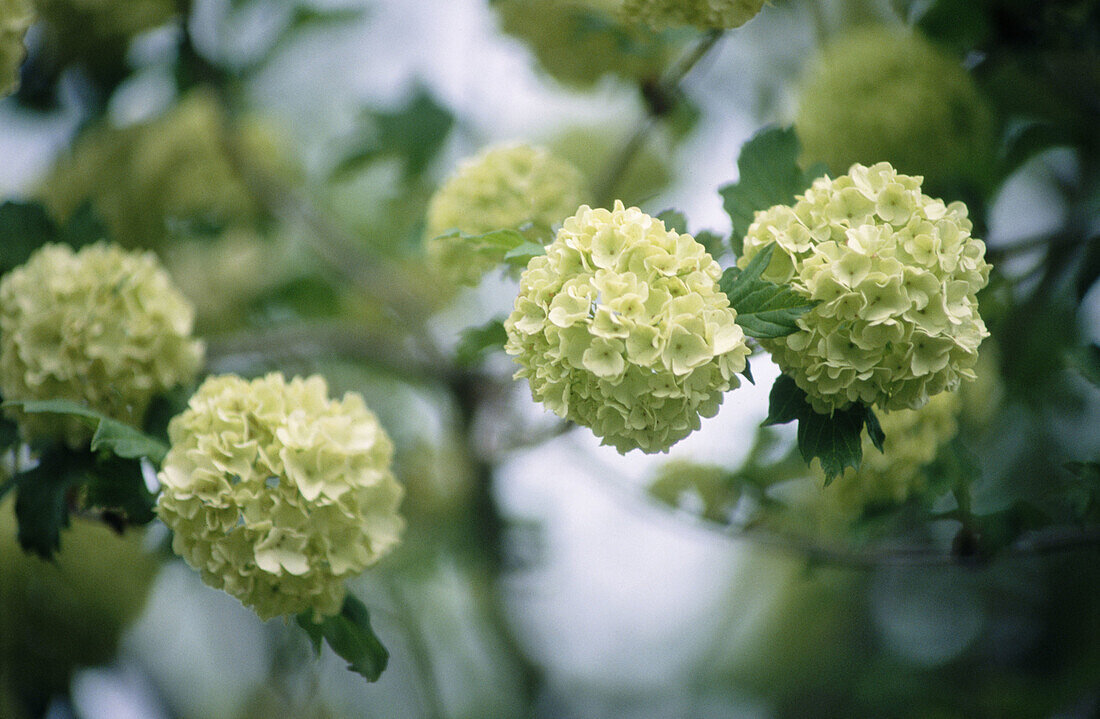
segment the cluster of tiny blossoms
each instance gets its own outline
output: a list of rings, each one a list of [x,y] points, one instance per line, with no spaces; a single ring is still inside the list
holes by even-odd
[[[447,231],[457,230],[465,235],[474,236],[501,229],[515,229],[529,222],[549,228],[558,224],[582,202],[584,176],[571,164],[554,156],[544,149],[516,143],[493,145],[464,162],[433,196],[428,206],[426,233],[429,257],[436,268],[457,283],[473,285],[502,259],[503,251],[497,256],[462,236],[446,236]]]
[[[880,414],[879,419],[886,437],[882,453],[877,450],[865,435],[863,439],[863,460],[858,470],[849,469],[830,486],[826,494],[831,496],[832,505],[848,513],[857,512],[868,505],[900,503],[922,491],[925,486],[924,467],[934,460],[940,448],[954,437],[958,430],[958,417],[961,402],[958,392],[944,392],[930,399],[928,403],[919,409],[913,410],[906,409]]]
[[[130,424],[140,424],[152,397],[175,386],[193,382],[203,359],[203,344],[191,338],[194,312],[151,253],[128,252],[114,245],[99,242],[75,253],[66,245],[47,245],[39,249],[24,265],[9,272],[0,283],[0,392],[6,400],[70,399]],[[90,429],[69,416],[41,414],[27,415],[13,411],[26,438],[63,438],[75,447],[90,438]]]
[[[971,76],[965,71],[959,59],[943,53],[917,34],[877,27],[852,32],[828,44],[803,79],[795,125],[807,162],[825,162],[833,173],[841,174],[854,163],[889,162],[901,172],[920,174],[930,183],[980,177],[992,154],[992,121],[990,112]]]
[[[691,236],[666,229],[662,222],[617,201],[613,211],[583,206],[566,221],[545,255],[533,258],[521,278],[519,295],[505,326],[509,337],[505,349],[521,366],[515,378],[527,377],[533,396],[557,414],[591,428],[595,434],[621,452],[639,448],[648,453],[664,451],[700,426],[700,418],[715,415],[726,390],[739,385],[736,374],[744,370],[749,352],[727,297],[717,287],[721,268]]]
[[[625,0],[621,13],[628,18],[639,20],[656,27],[675,25],[689,25],[704,29],[727,29],[741,26],[757,15],[764,4],[764,0]]]
[[[33,19],[32,8],[27,0],[0,0],[0,98],[14,90],[18,83],[18,70],[25,54],[23,38]]]
[[[238,598],[264,619],[312,610],[316,616],[338,613],[345,595],[344,582],[394,548],[405,524],[397,511],[403,491],[391,472],[393,444],[359,395],[350,392],[338,401],[329,399],[325,381],[319,375],[287,382],[280,373],[249,381],[233,376],[209,377],[169,426],[171,448],[158,475],[162,485],[157,514],[174,532],[173,549],[201,574],[205,582]]]
[[[988,333],[978,311],[976,293],[987,284],[990,267],[984,260],[985,245],[970,235],[971,225],[963,203],[946,204],[921,193],[921,178],[898,174],[888,163],[867,167],[854,165],[846,176],[818,179],[793,206],[776,206],[758,213],[748,231],[739,265],[743,267],[764,247],[775,242],[778,248],[764,276],[819,303],[797,321],[801,330],[785,337],[762,342],[782,369],[807,393],[815,409],[824,413],[860,402],[889,410],[921,407],[932,395],[957,388],[962,378],[972,379],[979,344]]]

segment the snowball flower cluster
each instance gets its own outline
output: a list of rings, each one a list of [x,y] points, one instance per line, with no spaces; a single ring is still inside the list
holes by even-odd
[[[533,258],[521,278],[520,292],[505,325],[509,337],[504,349],[522,366],[515,376],[528,378],[533,397],[558,415],[591,428],[595,434],[621,452],[639,448],[648,453],[662,452],[700,426],[700,418],[716,414],[724,392],[739,384],[736,374],[744,370],[749,352],[727,297],[717,287],[721,268],[691,236],[666,229],[662,222],[617,201],[612,211],[583,206],[566,221],[545,255]]]
[[[672,25],[689,25],[704,29],[727,29],[741,26],[757,15],[764,4],[764,0],[625,0],[622,9],[622,15],[640,20],[657,28]]]
[[[203,359],[203,345],[191,337],[194,309],[176,289],[152,253],[129,252],[101,241],[75,252],[66,245],[44,245],[23,265],[0,279],[0,392],[6,400],[67,399],[77,401],[122,422],[139,425],[153,396],[194,380]],[[43,414],[25,415],[11,409],[26,439],[64,439],[75,447],[90,439],[90,428],[68,416]]]
[[[492,5],[500,17],[502,31],[523,41],[529,45],[539,64],[549,75],[566,85],[584,88],[591,87],[602,77],[609,74],[633,80],[657,77],[669,56],[673,45],[666,36],[653,33],[643,26],[621,22],[618,15],[622,0],[493,0]]]
[[[867,505],[900,503],[922,491],[926,484],[923,468],[934,460],[940,448],[954,437],[958,430],[957,417],[961,409],[958,392],[945,392],[933,397],[925,406],[915,410],[905,409],[879,414],[879,420],[886,437],[882,453],[875,448],[867,437],[863,436],[863,460],[858,470],[848,468],[842,476],[824,490],[831,505],[841,509],[844,514],[858,514]],[[824,476],[818,470],[819,482]]]
[[[264,212],[225,149],[222,139],[228,132],[251,167],[263,174],[284,174],[289,164],[266,126],[254,121],[229,127],[216,99],[209,93],[196,91],[187,95],[164,115],[146,123],[125,127],[98,126],[82,134],[67,154],[62,156],[40,189],[42,200],[62,220],[89,201],[111,230],[112,238],[124,246],[159,249],[171,244],[171,240],[236,228],[254,228]]]
[[[0,0],[0,97],[11,93],[18,86],[18,70],[25,54],[23,39],[33,20],[32,8],[27,0]]]
[[[901,172],[920,174],[932,183],[979,177],[992,156],[992,114],[959,59],[946,56],[918,35],[884,28],[870,28],[852,32],[827,45],[803,80],[795,125],[808,162],[825,162],[834,173],[843,173],[854,163],[888,161]]]
[[[403,490],[390,471],[394,445],[358,394],[348,393],[340,401],[328,399],[328,386],[320,376],[287,380],[279,373],[248,381],[235,376],[210,376],[191,399],[188,408],[168,425],[171,445],[159,475],[162,487],[157,514],[174,532],[173,548],[212,586],[224,590],[252,608],[263,619],[313,610],[315,616],[337,614],[345,596],[344,582],[390,551],[398,543],[404,524],[397,511]]]
[[[467,235],[478,235],[501,229],[514,229],[530,222],[548,228],[560,224],[582,201],[584,177],[573,165],[554,156],[545,149],[517,143],[507,143],[492,146],[462,163],[433,196],[428,205],[426,231],[429,257],[436,268],[457,283],[473,285],[502,259],[504,253],[485,252],[477,245],[462,237],[448,237],[444,234],[455,229]]]
[[[957,388],[962,378],[973,379],[978,346],[988,333],[978,311],[976,293],[987,284],[990,267],[984,260],[985,244],[971,236],[966,206],[958,202],[948,205],[921,193],[921,178],[898,174],[888,163],[866,167],[858,164],[838,179],[819,178],[793,206],[776,206],[757,214],[745,237],[742,268],[765,246],[774,243],[778,248],[763,276],[819,303],[798,319],[799,331],[785,337],[762,342],[782,369],[807,393],[816,411],[824,413],[860,402],[889,410],[921,407],[932,395]]]

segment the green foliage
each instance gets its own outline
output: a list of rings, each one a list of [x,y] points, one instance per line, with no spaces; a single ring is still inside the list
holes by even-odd
[[[1066,463],[1064,467],[1070,475],[1070,480],[1066,483],[1065,492],[1065,497],[1071,509],[1074,519],[1080,522],[1100,520],[1100,462],[1074,462]]]
[[[827,484],[843,473],[846,467],[859,468],[862,458],[861,433],[865,427],[874,446],[881,451],[885,436],[871,408],[861,404],[854,404],[847,409],[834,411],[831,416],[815,412],[803,392],[790,377],[781,374],[775,382],[770,393],[769,413],[764,422],[765,426],[798,421],[797,439],[800,452],[807,465],[816,457],[820,460]]]
[[[743,270],[733,267],[725,270],[718,287],[729,297],[730,304],[737,312],[736,320],[747,335],[759,339],[770,339],[789,335],[799,330],[797,318],[812,309],[817,303],[806,299],[787,286],[782,286],[760,278],[770,261],[775,248],[773,243],[757,254]]]
[[[72,454],[60,449],[54,449],[40,456],[38,466],[16,475],[10,482],[16,490],[15,512],[18,524],[18,540],[24,551],[31,552],[45,559],[50,559],[61,547],[61,530],[69,526],[69,510],[68,491],[81,481],[81,475]]]
[[[361,675],[370,683],[378,680],[388,664],[389,653],[372,629],[368,609],[356,598],[348,593],[339,615],[322,618],[319,622],[310,612],[297,615],[297,623],[308,633],[316,652],[320,652],[322,641],[326,642],[337,654],[349,663],[348,669]]]
[[[454,124],[454,115],[423,88],[417,88],[405,105],[397,110],[369,112],[362,117],[363,126],[352,148],[332,171],[332,179],[339,179],[361,169],[371,161],[384,157],[396,157],[403,161],[406,179],[421,175],[438,152]]]
[[[753,221],[755,213],[779,204],[791,204],[796,196],[810,186],[815,178],[824,173],[824,167],[816,167],[804,172],[797,163],[801,149],[794,129],[769,126],[759,131],[742,147],[737,161],[739,172],[738,181],[719,188],[723,204],[733,223],[733,250],[740,255],[740,242]]]
[[[455,363],[461,367],[469,367],[475,365],[491,352],[502,350],[504,344],[507,340],[507,334],[504,327],[504,317],[497,317],[483,325],[466,329],[461,333],[461,337],[455,352]]]
[[[136,429],[70,400],[40,400],[36,401],[8,401],[5,405],[17,406],[29,414],[41,413],[69,415],[78,418],[86,425],[96,430],[91,441],[91,451],[105,450],[119,457],[137,459],[145,457],[158,464],[162,461],[168,450],[167,444]]]
[[[20,202],[8,201],[0,205],[0,275],[25,263],[32,253],[45,243],[65,243],[76,249],[107,237],[107,230],[88,202],[75,210],[63,226],[59,226],[42,205],[36,202]]]
[[[663,211],[656,215],[656,218],[664,223],[667,229],[676,231],[681,234],[688,234],[688,222],[686,216],[681,212],[671,208]]]

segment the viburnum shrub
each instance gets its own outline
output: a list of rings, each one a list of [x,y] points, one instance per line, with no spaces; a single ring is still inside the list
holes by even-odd
[[[693,237],[666,228],[663,222],[617,201],[613,210],[582,207],[567,220],[544,255],[532,259],[522,276],[514,309],[504,325],[509,336],[505,349],[521,367],[514,376],[528,379],[533,397],[555,413],[587,427],[618,451],[662,452],[700,426],[700,418],[715,415],[725,392],[739,384],[736,374],[744,370],[749,350],[728,299],[717,287],[721,269]]]
[[[427,207],[426,232],[428,256],[436,270],[459,284],[476,285],[485,273],[500,262],[504,251],[494,253],[481,245],[477,236],[499,229],[516,229],[530,222],[548,229],[561,223],[583,201],[585,179],[572,164],[556,157],[545,149],[519,143],[505,143],[489,147],[461,164],[432,197]]]
[[[976,293],[987,285],[990,266],[984,259],[985,243],[971,236],[966,206],[958,202],[949,204],[922,194],[920,178],[899,174],[886,162],[867,167],[857,164],[837,179],[819,178],[792,206],[780,205],[758,213],[745,238],[739,266],[745,267],[762,248],[773,243],[777,248],[763,276],[818,304],[796,320],[800,330],[781,338],[761,340],[785,374],[791,376],[818,412],[826,413],[859,402],[888,410],[920,407],[937,393],[956,389],[962,379],[973,379],[979,344],[989,334],[978,312]]]
[[[169,423],[170,448],[159,475],[162,487],[156,513],[174,533],[173,548],[212,586],[227,591],[264,618],[308,612],[320,617],[339,613],[345,594],[344,583],[396,547],[405,523],[397,511],[403,492],[391,471],[393,444],[359,394],[349,393],[339,400],[329,399],[326,381],[319,376],[287,380],[278,372],[249,381],[231,375],[209,377],[190,400],[187,409]]]
[[[75,252],[66,245],[45,245],[22,266],[6,274],[0,282],[0,393],[9,401],[71,399],[120,422],[140,425],[149,402],[157,395],[194,381],[203,359],[203,344],[191,337],[195,310],[177,289],[152,253],[127,251],[108,243],[97,243]],[[75,447],[91,439],[92,429],[78,419],[67,415],[29,414],[10,406],[6,412],[17,419],[26,439],[63,439]]]

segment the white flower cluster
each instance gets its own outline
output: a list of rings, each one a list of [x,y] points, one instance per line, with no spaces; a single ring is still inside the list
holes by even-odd
[[[648,453],[664,451],[700,426],[700,418],[715,415],[726,390],[739,385],[737,374],[744,370],[749,352],[727,298],[717,287],[721,268],[691,236],[666,229],[663,223],[618,201],[612,211],[581,206],[576,215],[567,219],[545,255],[533,258],[521,278],[520,293],[505,325],[508,335],[506,350],[522,366],[515,376],[528,378],[534,398],[559,415],[591,428],[596,435],[622,452],[639,448]]]
[[[936,393],[957,388],[962,378],[973,379],[979,344],[989,334],[978,312],[976,293],[987,284],[990,265],[984,260],[985,244],[970,235],[971,225],[963,203],[946,204],[921,193],[921,178],[898,174],[888,163],[871,166],[854,165],[846,176],[818,179],[793,206],[776,206],[758,213],[745,238],[742,268],[765,246],[773,243],[778,247],[763,277],[784,285],[819,304],[797,320],[800,330],[783,338],[762,341],[781,368],[806,392],[816,410],[824,413],[860,402],[889,410],[921,407]]]
[[[312,610],[318,616],[338,613],[345,595],[344,582],[390,551],[398,543],[404,524],[397,510],[403,491],[391,472],[393,443],[358,394],[347,393],[341,401],[329,400],[326,382],[319,376],[288,381],[279,373],[250,381],[233,376],[209,377],[189,401],[188,409],[169,423],[170,448],[159,476],[163,489],[158,501],[158,515],[174,532],[173,548],[213,587],[223,589],[254,609],[262,619]]]

